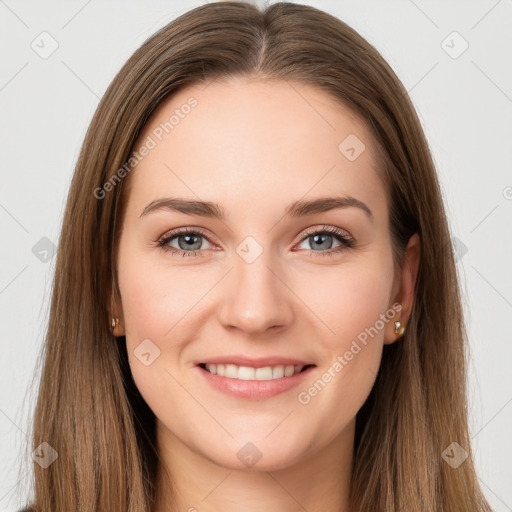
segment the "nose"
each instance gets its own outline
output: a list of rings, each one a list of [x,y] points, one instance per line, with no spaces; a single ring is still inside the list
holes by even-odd
[[[261,334],[272,328],[276,329],[288,326],[292,323],[294,314],[293,301],[294,296],[287,285],[282,267],[274,261],[268,251],[264,251],[256,260],[249,263],[235,252],[233,256],[233,270],[228,274],[222,293],[223,299],[218,312],[218,317],[221,323],[227,328],[236,328],[248,334]]]

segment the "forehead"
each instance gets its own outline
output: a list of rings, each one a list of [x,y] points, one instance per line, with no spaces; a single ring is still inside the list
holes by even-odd
[[[301,197],[329,194],[350,194],[366,202],[387,201],[376,164],[376,148],[370,132],[360,118],[353,111],[324,91],[312,85],[280,80],[251,79],[239,77],[214,82],[195,84],[179,90],[159,105],[146,124],[133,149],[152,146],[130,174],[130,196],[139,210],[149,201],[166,194],[227,203],[234,206],[238,202],[245,212],[261,210],[267,200],[275,203],[280,196],[286,204]]]

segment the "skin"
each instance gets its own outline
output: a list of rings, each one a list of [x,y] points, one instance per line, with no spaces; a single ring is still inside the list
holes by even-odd
[[[125,335],[134,381],[157,419],[158,451],[177,491],[173,503],[167,474],[159,472],[156,512],[196,511],[200,512],[253,510],[347,512],[356,414],[371,391],[380,363],[383,345],[397,341],[393,320],[408,324],[419,260],[419,240],[415,234],[408,243],[403,267],[395,272],[392,257],[386,191],[379,176],[372,137],[360,119],[338,101],[311,85],[235,77],[221,82],[193,85],[181,90],[159,106],[147,123],[135,147],[140,147],[148,135],[193,95],[199,103],[136,167],[128,177],[130,188],[117,259],[120,296],[112,313],[120,319],[114,335]],[[197,359],[229,354],[296,357],[317,365],[303,385],[265,400],[240,399],[223,394],[198,377]],[[351,345],[356,337],[396,303],[402,304],[402,310],[378,332],[308,404],[299,403],[297,394],[313,385]],[[347,207],[300,218],[284,218],[285,207],[294,201],[345,194],[363,201],[373,212],[373,221],[359,208]],[[153,200],[169,196],[218,202],[228,213],[225,221],[167,210],[140,215]],[[202,254],[184,257],[166,252],[155,243],[174,228],[202,227],[208,238],[198,237]],[[358,245],[327,256],[319,254],[335,250],[342,243],[333,235],[315,253],[313,237],[305,234],[307,228],[338,227],[355,239]],[[250,265],[235,250],[248,234],[255,238],[264,252]],[[367,148],[352,162],[337,147],[349,134],[356,134]],[[157,346],[161,354],[147,367],[133,353],[145,338]],[[250,441],[262,453],[259,461],[249,468],[236,455]],[[179,236],[168,243],[179,250]]]

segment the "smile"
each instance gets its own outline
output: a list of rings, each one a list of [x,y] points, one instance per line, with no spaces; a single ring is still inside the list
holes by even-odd
[[[239,366],[232,364],[205,364],[204,368],[212,374],[239,380],[254,380],[261,381],[272,380],[286,377],[290,377],[301,372],[305,367],[302,365],[284,365],[268,366],[259,368],[255,368],[247,366]]]
[[[264,400],[293,389],[303,382],[315,369],[317,365],[281,365],[256,368],[252,367],[237,366],[232,364],[200,364],[194,367],[211,387],[225,394],[239,398],[254,400]]]

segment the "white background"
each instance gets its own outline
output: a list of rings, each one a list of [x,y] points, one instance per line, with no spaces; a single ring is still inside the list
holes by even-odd
[[[458,240],[460,269],[470,343],[470,366],[469,370],[471,435],[481,484],[496,512],[512,511],[512,341],[509,328],[512,315],[512,77],[512,2],[508,0],[455,1],[409,0],[383,1],[313,1],[308,3],[334,14],[356,29],[382,53],[408,89],[422,121],[439,172],[453,236]],[[68,186],[85,132],[101,95],[124,62],[147,37],[178,15],[204,2],[194,1],[73,1],[61,2],[0,0],[0,127],[1,155],[0,222],[2,238],[0,273],[0,342],[0,511],[16,511],[28,498],[27,469],[31,467],[29,430],[39,377],[38,358],[46,324],[55,257],[44,262],[31,251],[45,237],[57,245]],[[44,60],[31,48],[32,42],[50,48],[51,38],[39,35],[46,30],[58,44],[57,50]],[[456,59],[447,54],[447,44],[457,53],[464,43],[451,32],[457,31],[470,47]]]

